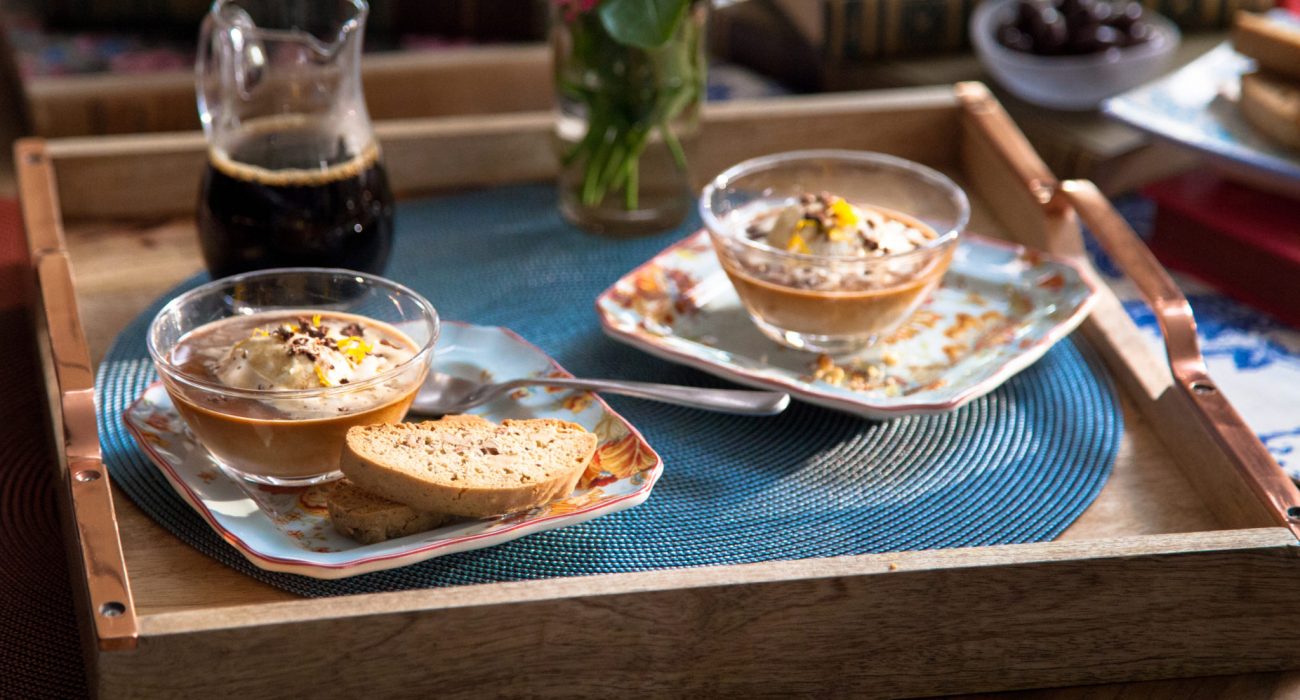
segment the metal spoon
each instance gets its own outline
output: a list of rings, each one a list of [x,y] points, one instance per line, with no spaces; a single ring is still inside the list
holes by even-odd
[[[706,410],[745,415],[773,415],[782,412],[789,404],[789,395],[782,392],[714,389],[630,381],[563,378],[527,378],[495,383],[482,383],[432,371],[418,393],[410,409],[414,413],[428,415],[454,414],[481,405],[517,388],[529,386],[547,386],[614,393]]]

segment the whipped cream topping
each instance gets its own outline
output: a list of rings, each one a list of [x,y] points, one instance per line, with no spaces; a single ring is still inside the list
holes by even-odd
[[[237,342],[215,363],[214,373],[222,383],[233,388],[267,390],[293,390],[339,386],[362,381],[378,376],[410,358],[414,352],[389,341],[374,329],[354,321],[344,323],[337,319],[322,320],[320,314],[253,329],[248,337]]]
[[[879,257],[907,252],[924,246],[936,237],[933,231],[916,227],[875,209],[856,207],[840,197],[824,192],[816,195],[805,192],[798,201],[781,208],[770,210],[754,218],[745,229],[746,235],[775,249],[804,254],[838,256]]]
[[[756,200],[727,214],[735,243],[726,246],[743,273],[761,280],[783,286],[819,292],[863,292],[894,287],[925,275],[942,262],[942,250],[932,245],[939,237],[933,229],[910,217],[880,208],[852,205],[841,197],[825,193],[804,195],[796,200]],[[786,257],[785,252],[832,256],[823,259]],[[920,249],[928,249],[934,252],[892,257]]]

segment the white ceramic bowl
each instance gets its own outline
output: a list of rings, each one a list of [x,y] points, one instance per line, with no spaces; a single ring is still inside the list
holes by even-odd
[[[1013,50],[1001,45],[996,38],[997,27],[1014,19],[1017,0],[983,0],[971,16],[969,31],[976,52],[986,70],[1004,87],[1014,95],[1036,105],[1065,110],[1084,110],[1096,108],[1101,101],[1154,79],[1165,71],[1181,38],[1176,26],[1164,17],[1148,11],[1143,18],[1154,30],[1151,39],[1143,44],[1094,54],[1073,56],[1040,56]]]

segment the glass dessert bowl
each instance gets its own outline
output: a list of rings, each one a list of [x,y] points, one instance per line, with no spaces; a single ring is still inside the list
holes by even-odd
[[[862,349],[894,332],[939,284],[951,261],[957,241],[969,218],[969,203],[963,191],[946,176],[922,165],[883,154],[838,150],[786,152],[745,161],[723,172],[704,189],[699,208],[720,261],[747,312],[760,331],[777,342],[798,349],[836,354]]]
[[[281,486],[307,485],[339,478],[338,463],[346,431],[354,425],[401,421],[428,371],[441,324],[437,312],[427,300],[408,288],[379,277],[342,269],[288,268],[254,272],[216,280],[176,297],[159,312],[149,327],[147,343],[152,360],[179,414],[224,470],[248,481]]]

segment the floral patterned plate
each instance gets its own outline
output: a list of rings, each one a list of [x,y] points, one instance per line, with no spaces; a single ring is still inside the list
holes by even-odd
[[[442,555],[496,545],[536,532],[567,526],[638,505],[648,497],[663,468],[662,460],[637,431],[599,398],[589,393],[544,389],[523,389],[473,411],[490,419],[552,417],[579,423],[599,436],[598,450],[573,495],[528,511],[479,520],[457,522],[433,530],[373,545],[362,545],[335,532],[323,502],[323,487],[297,488],[260,487],[225,475],[185,426],[160,383],[153,384],[125,412],[125,425],[179,495],[220,535],[259,568],[327,579],[340,578],[412,564]],[[543,352],[507,329],[444,322],[434,361],[438,371],[467,378],[492,379],[548,375],[571,376]]]
[[[599,295],[595,305],[606,334],[653,354],[744,384],[780,388],[805,401],[877,419],[954,409],[990,391],[1032,363],[1082,322],[1095,300],[1096,291],[1083,269],[1072,261],[973,234],[964,234],[941,286],[895,335],[858,354],[831,358],[780,347],[755,329],[715,256],[707,232],[701,231],[666,249]]]

